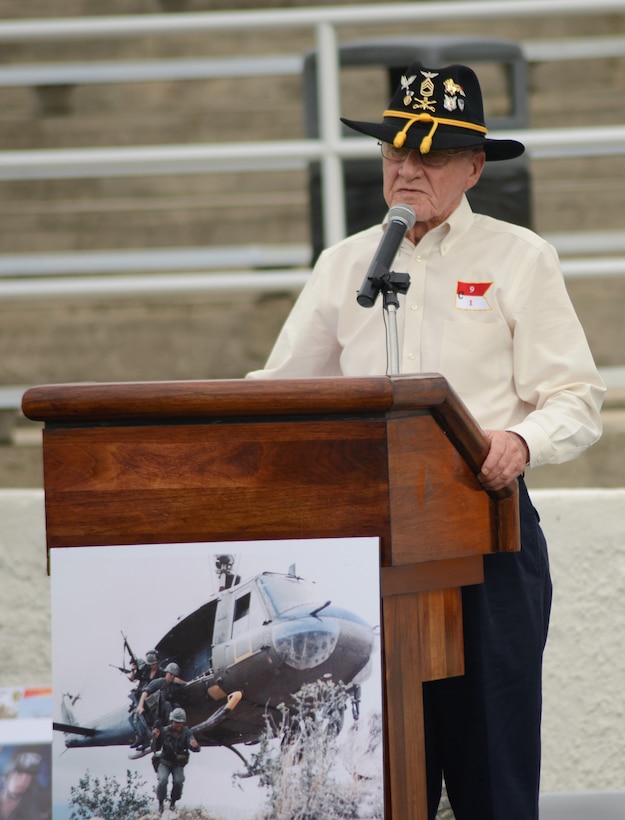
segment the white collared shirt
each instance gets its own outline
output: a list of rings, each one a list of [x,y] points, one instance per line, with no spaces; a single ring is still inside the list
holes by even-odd
[[[395,258],[392,270],[410,274],[409,293],[400,296],[397,317],[401,373],[441,373],[484,429],[511,430],[522,436],[529,446],[531,466],[563,462],[577,457],[601,435],[600,409],[606,389],[597,372],[586,338],[566,291],[555,248],[530,230],[472,212],[466,197],[447,221],[426,234],[416,246],[405,238]],[[248,378],[305,378],[343,375],[349,377],[382,375],[388,372],[385,319],[381,296],[372,308],[362,308],[355,298],[381,239],[383,227],[378,225],[348,238],[323,252],[280,334],[264,369],[248,374]]]

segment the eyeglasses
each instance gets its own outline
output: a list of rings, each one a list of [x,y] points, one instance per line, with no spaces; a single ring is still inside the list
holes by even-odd
[[[382,157],[392,162],[404,162],[409,156],[412,150],[418,154],[421,163],[428,167],[433,167],[438,168],[446,166],[452,157],[465,153],[472,149],[444,149],[432,151],[422,154],[416,149],[406,147],[396,148],[390,143],[380,142]]]

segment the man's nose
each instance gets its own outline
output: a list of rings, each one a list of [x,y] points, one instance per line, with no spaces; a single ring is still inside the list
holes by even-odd
[[[423,172],[424,164],[422,161],[420,151],[416,149],[411,149],[400,165],[399,171],[402,175],[409,176]]]

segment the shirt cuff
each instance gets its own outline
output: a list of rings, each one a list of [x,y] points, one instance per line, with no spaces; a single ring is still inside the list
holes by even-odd
[[[531,421],[527,420],[516,425],[507,428],[508,431],[515,433],[524,439],[528,447],[530,459],[529,466],[534,467],[549,463],[552,457],[554,448],[552,443],[548,436],[542,427]]]

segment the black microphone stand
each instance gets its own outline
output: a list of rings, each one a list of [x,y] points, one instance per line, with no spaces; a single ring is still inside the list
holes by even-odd
[[[391,376],[400,374],[399,363],[399,347],[397,325],[397,311],[399,307],[398,293],[406,294],[410,285],[410,276],[406,273],[399,273],[381,268],[377,276],[368,278],[366,290],[367,303],[361,302],[360,297],[358,302],[368,307],[372,306],[379,293],[383,293],[383,309],[387,314],[387,349]]]

